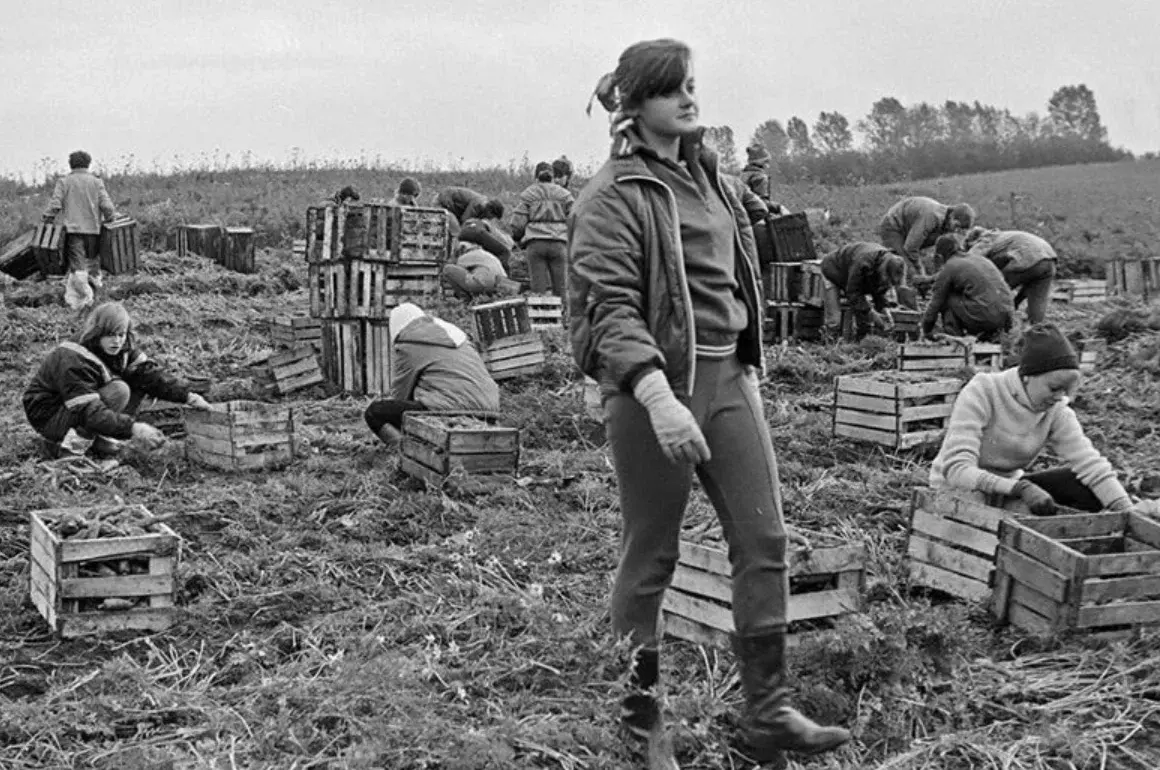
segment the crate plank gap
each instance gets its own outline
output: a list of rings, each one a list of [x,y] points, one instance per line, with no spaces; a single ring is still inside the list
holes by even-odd
[[[36,263],[41,274],[45,276],[63,274],[67,267],[67,257],[65,253],[65,229],[63,225],[48,223],[41,223],[35,230],[32,245]]]
[[[307,208],[305,254],[310,263],[339,261],[349,259],[417,265],[441,265],[446,261],[449,242],[450,223],[447,212],[440,208],[394,206],[372,201],[367,203],[329,204]]]
[[[343,262],[323,262],[311,264],[308,269],[310,311],[313,316],[326,319],[345,319],[360,318],[382,320],[388,318],[391,310],[404,302],[415,300],[421,302],[441,295],[440,275],[438,266],[407,264],[396,265],[391,263],[360,260],[350,260]]]
[[[199,256],[220,263],[224,241],[224,227],[214,224],[179,225],[177,232],[177,250],[178,256]]]
[[[86,514],[87,508],[65,508],[30,512],[30,575],[29,580],[31,600],[56,635],[66,638],[124,630],[162,631],[169,627],[173,621],[175,597],[175,575],[180,559],[181,542],[178,534],[163,523],[156,524],[157,532],[134,536],[87,539],[61,539],[47,523],[70,513]],[[94,568],[125,560],[148,561],[144,573],[105,577],[88,575]],[[128,599],[139,605],[126,610],[84,609],[85,605],[103,599]]]
[[[1160,295],[1160,258],[1153,257],[1140,259],[1114,259],[1106,262],[1106,287],[1108,295],[1140,296],[1146,299],[1153,299]]]
[[[267,319],[267,327],[273,346],[281,348],[287,348],[302,344],[313,345],[316,349],[321,350],[321,321],[315,317],[303,316],[278,315]]]
[[[951,489],[920,488],[915,490],[912,500],[910,530],[907,549],[910,581],[912,585],[936,590],[969,601],[985,602],[991,597],[1000,521],[1027,514],[1026,508],[1015,501],[1010,502],[1011,509],[988,503],[1002,503],[1002,497]]]
[[[732,570],[725,544],[709,542],[701,543],[681,539],[679,557],[670,588],[666,591],[662,605],[664,631],[675,638],[729,650],[729,639],[734,630],[731,606],[732,596]],[[790,593],[787,610],[787,621],[792,624],[807,621],[832,620],[843,615],[860,611],[866,557],[865,545],[843,545],[806,551],[789,551],[787,562],[790,579]]]
[[[389,392],[391,380],[391,354],[389,332],[389,321],[324,320],[321,327],[323,372],[325,377],[345,392],[360,395],[380,395]]]
[[[135,274],[139,268],[140,242],[138,224],[133,218],[122,218],[102,225],[99,238],[99,259],[101,268],[112,275]]]
[[[765,339],[767,343],[785,342],[791,340],[815,341],[821,339],[824,312],[820,309],[796,303],[769,302],[766,307],[765,318]]]
[[[225,227],[224,232],[224,238],[221,253],[221,263],[224,268],[240,273],[249,274],[256,272],[255,232],[252,228],[244,227]]]
[[[1135,628],[1160,624],[1160,524],[1139,514],[1103,512],[1003,521],[999,529],[995,588],[991,605],[995,616],[1031,633],[1046,635],[1067,631],[1080,631],[1110,638],[1125,636]]]
[[[437,486],[453,474],[480,475],[513,475],[517,474],[520,449],[520,432],[518,428],[502,425],[498,415],[484,412],[460,411],[425,412],[413,411],[404,413],[402,424],[403,437],[400,446],[400,469],[412,476]]]
[[[531,329],[536,331],[559,330],[563,328],[563,303],[560,297],[553,295],[529,294],[527,298],[529,320]]]
[[[1083,304],[1101,302],[1107,300],[1107,288],[1105,280],[1079,280],[1069,279],[1056,281],[1053,287],[1051,298],[1054,301],[1073,304]]]
[[[539,334],[532,330],[527,299],[522,297],[477,305],[472,308],[481,355],[490,374],[497,381],[542,371],[546,359],[544,344]]]
[[[391,225],[391,252],[392,262],[441,265],[447,261],[450,241],[450,222],[448,212],[440,208],[410,206],[406,207],[393,207]]]
[[[207,466],[229,471],[243,471],[280,468],[290,463],[294,457],[295,443],[295,418],[293,409],[289,406],[251,401],[236,400],[213,405],[213,410],[186,410],[186,447],[189,458]]]
[[[276,353],[267,360],[274,391],[280,395],[286,395],[325,381],[315,347],[309,344],[301,344]]]
[[[764,289],[767,301],[777,303],[794,303],[798,302],[802,284],[801,263],[791,262],[772,262],[763,268]]]
[[[898,450],[936,443],[941,440],[955,400],[963,384],[960,379],[915,372],[872,372],[864,374],[836,376],[833,418],[833,435],[876,443]]]

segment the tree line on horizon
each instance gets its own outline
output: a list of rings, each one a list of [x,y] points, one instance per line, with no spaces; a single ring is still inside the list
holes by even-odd
[[[1084,84],[1059,87],[1048,100],[1046,117],[1034,112],[1022,117],[994,106],[949,100],[939,107],[925,102],[908,106],[891,96],[875,101],[869,113],[852,127],[847,117],[837,112],[821,112],[811,126],[796,115],[783,124],[774,118],[759,124],[747,146],[763,145],[773,158],[770,173],[776,181],[787,183],[806,181],[829,185],[887,183],[962,174],[1129,159],[1133,154],[1109,145],[1093,92]],[[731,126],[708,127],[705,139],[720,153],[723,169],[736,173],[743,164]],[[856,144],[854,130],[861,136]]]

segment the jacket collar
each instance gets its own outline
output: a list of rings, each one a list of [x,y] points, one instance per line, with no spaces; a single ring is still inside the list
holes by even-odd
[[[659,158],[655,151],[645,143],[634,123],[628,123],[614,133],[611,155],[615,170],[615,176],[618,180],[626,176],[655,176],[644,161],[645,157]],[[680,144],[680,156],[687,162],[699,162],[705,167],[710,179],[715,178],[718,167],[718,160],[715,152],[704,143],[703,138],[706,129],[702,127],[682,138]]]

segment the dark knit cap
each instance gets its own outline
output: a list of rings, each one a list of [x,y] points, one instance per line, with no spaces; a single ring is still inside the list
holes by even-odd
[[[533,175],[538,181],[542,177],[546,177],[549,181],[553,175],[552,164],[542,161],[536,164]]]
[[[952,235],[946,234],[941,236],[936,240],[935,247],[935,257],[942,259],[949,258],[960,251],[959,243],[956,237]]]
[[[407,177],[400,181],[397,192],[400,194],[418,196],[421,192],[421,186],[419,182],[413,178]]]
[[[563,155],[552,163],[552,170],[554,175],[560,177],[570,176],[573,172],[573,165],[571,161]]]
[[[1023,342],[1023,349],[1019,366],[1020,376],[1031,376],[1064,369],[1079,369],[1078,357],[1072,345],[1063,333],[1056,325],[1049,323],[1040,323],[1025,331]]]

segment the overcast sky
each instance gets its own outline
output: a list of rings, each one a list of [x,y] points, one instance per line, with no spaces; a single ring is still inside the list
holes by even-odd
[[[123,166],[130,156],[140,168],[228,155],[236,163],[247,150],[258,159],[285,162],[296,147],[305,159],[376,157],[418,165],[501,165],[528,154],[533,161],[566,153],[575,160],[595,162],[607,152],[605,116],[597,105],[588,119],[583,110],[597,77],[614,67],[619,51],[636,40],[670,35],[688,42],[694,51],[703,122],[732,126],[742,146],[763,119],[802,116],[811,126],[820,111],[838,110],[854,124],[884,95],[905,103],[977,100],[1021,114],[1046,111],[1048,96],[1060,85],[1084,83],[1094,91],[1111,143],[1138,152],[1160,149],[1160,3],[1156,0],[938,0],[904,3],[897,0],[642,0],[562,2],[555,0],[390,0],[337,3],[320,0],[38,0],[7,9],[0,31],[0,173],[31,175],[48,159],[51,169],[65,168],[68,151],[83,147],[107,167]]]

